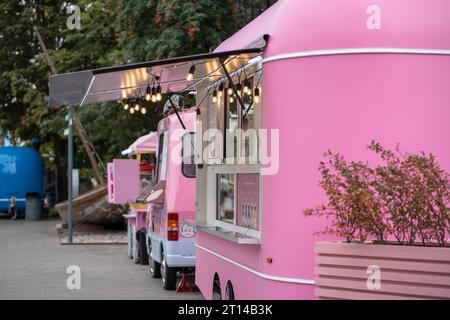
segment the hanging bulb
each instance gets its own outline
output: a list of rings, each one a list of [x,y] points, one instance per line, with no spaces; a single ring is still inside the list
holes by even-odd
[[[137,98],[135,104],[134,109],[137,111],[139,111],[140,107],[140,104],[138,99]]]
[[[195,65],[192,65],[190,68],[189,72],[186,78],[187,81],[192,81],[194,78],[194,73],[196,68]]]
[[[222,98],[224,90],[224,86],[222,82],[219,87],[218,96]]]
[[[227,90],[227,94],[231,96],[233,93],[233,89],[230,85]]]
[[[146,101],[150,101],[151,97],[151,90],[150,86],[147,86],[146,91],[145,99]]]
[[[128,110],[129,108],[130,107],[128,102],[125,102],[123,106],[124,110]]]
[[[234,98],[231,94],[229,101],[230,103],[234,103]]]
[[[244,83],[243,91],[246,95],[250,89],[250,83],[248,79],[245,79],[244,82]]]
[[[161,85],[158,85],[156,92],[157,92],[156,95],[156,100],[158,101],[162,101],[162,95],[161,91],[162,93]]]
[[[135,109],[133,108],[131,108],[130,111],[131,114],[134,114],[135,113]]]
[[[260,101],[260,92],[259,88],[255,88],[254,93],[254,101],[255,103],[259,103]]]
[[[146,114],[147,112],[146,108],[144,106],[141,110],[142,115],[143,114]]]
[[[250,81],[251,80],[246,79],[244,82],[244,93],[245,93],[250,96],[252,93],[252,85]]]
[[[242,87],[241,83],[240,83],[236,85],[236,90],[238,93],[240,97],[242,94]]]
[[[214,90],[213,93],[213,98],[212,99],[213,103],[217,103],[218,101],[217,94],[217,90]]]

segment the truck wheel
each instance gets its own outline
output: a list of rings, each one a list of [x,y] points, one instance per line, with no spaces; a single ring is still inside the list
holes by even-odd
[[[141,231],[140,233],[139,231],[139,259],[141,264],[144,265],[148,265],[149,263],[149,258],[146,245],[146,237],[145,233]]]
[[[133,227],[132,230],[132,250],[133,260],[137,265],[139,262],[139,249],[138,244],[136,238],[136,232],[137,232],[135,227]]]
[[[234,301],[235,299],[233,286],[231,282],[229,280],[226,287],[225,300],[229,300]]]
[[[166,261],[163,251],[162,257],[161,270],[161,275],[163,283],[163,288],[166,290],[176,290],[177,270],[174,268],[168,267]]]
[[[149,241],[149,271],[152,278],[161,278],[161,265],[151,257],[152,253],[151,241]]]

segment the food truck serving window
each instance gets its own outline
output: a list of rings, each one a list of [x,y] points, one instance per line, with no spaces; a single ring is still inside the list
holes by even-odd
[[[212,90],[208,101],[208,121],[209,137],[211,142],[208,146],[208,160],[210,164],[224,163],[225,164],[260,164],[259,149],[259,130],[261,127],[261,110],[262,106],[261,95],[261,73],[259,70],[257,73],[246,78],[245,83],[251,88],[244,92],[242,88],[244,88],[242,81],[239,77],[233,79],[238,90],[243,106],[239,102],[237,96],[227,83],[222,84],[223,91]],[[250,69],[247,73],[251,73]]]
[[[195,137],[194,133],[187,133],[183,136],[182,157],[182,173],[185,177],[190,178],[196,178],[195,152],[194,144],[195,142]]]
[[[259,212],[260,202],[260,177],[259,173],[218,173],[216,179],[216,188],[217,194],[216,203],[217,207],[216,214],[216,221],[218,221],[220,226],[238,231],[239,227],[244,233],[246,228],[257,231],[260,229],[260,216]],[[222,223],[227,223],[227,225]]]

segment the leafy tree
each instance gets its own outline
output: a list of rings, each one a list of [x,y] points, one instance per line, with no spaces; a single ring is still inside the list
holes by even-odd
[[[33,28],[38,27],[50,55],[58,72],[62,73],[141,61],[205,52],[215,47],[274,1],[258,0],[226,0],[222,1],[206,0],[183,1],[179,0],[130,0],[105,0],[101,1],[87,0],[72,1],[52,0],[31,0],[27,1],[3,0],[0,5],[0,132],[9,133],[13,142],[29,142],[33,136],[40,136],[42,141],[41,152],[45,158],[48,167],[58,171],[60,194],[65,194],[67,150],[65,133],[67,108],[49,109],[47,104],[49,68]],[[156,128],[156,124],[162,115],[162,107],[150,109],[146,116],[132,115],[124,111],[119,103],[111,102],[83,108],[77,108],[77,112],[90,138],[104,162],[109,161],[139,136]],[[66,25],[67,7],[74,4],[81,8],[81,30],[69,30]],[[80,142],[75,140],[75,167],[89,169],[90,165]]]

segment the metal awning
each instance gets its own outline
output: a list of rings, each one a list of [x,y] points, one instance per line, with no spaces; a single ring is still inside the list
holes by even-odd
[[[156,153],[157,149],[158,137],[156,132],[150,132],[152,133],[146,135],[139,138],[131,145],[125,150],[120,153],[124,156],[128,156],[135,155],[139,153]]]
[[[239,50],[209,53],[161,60],[125,65],[77,72],[55,75],[50,77],[50,91],[49,106],[53,106],[75,104],[84,105],[130,98],[134,98],[139,94],[144,95],[148,84],[157,79],[161,86],[162,93],[170,93],[183,92],[189,90],[195,90],[196,86],[201,84],[207,85],[226,76],[221,64],[222,60],[230,74],[246,64],[252,59],[260,55],[265,45],[268,36],[264,36],[261,40],[252,43],[250,47]],[[185,79],[192,65],[195,65],[194,79],[190,81]]]

